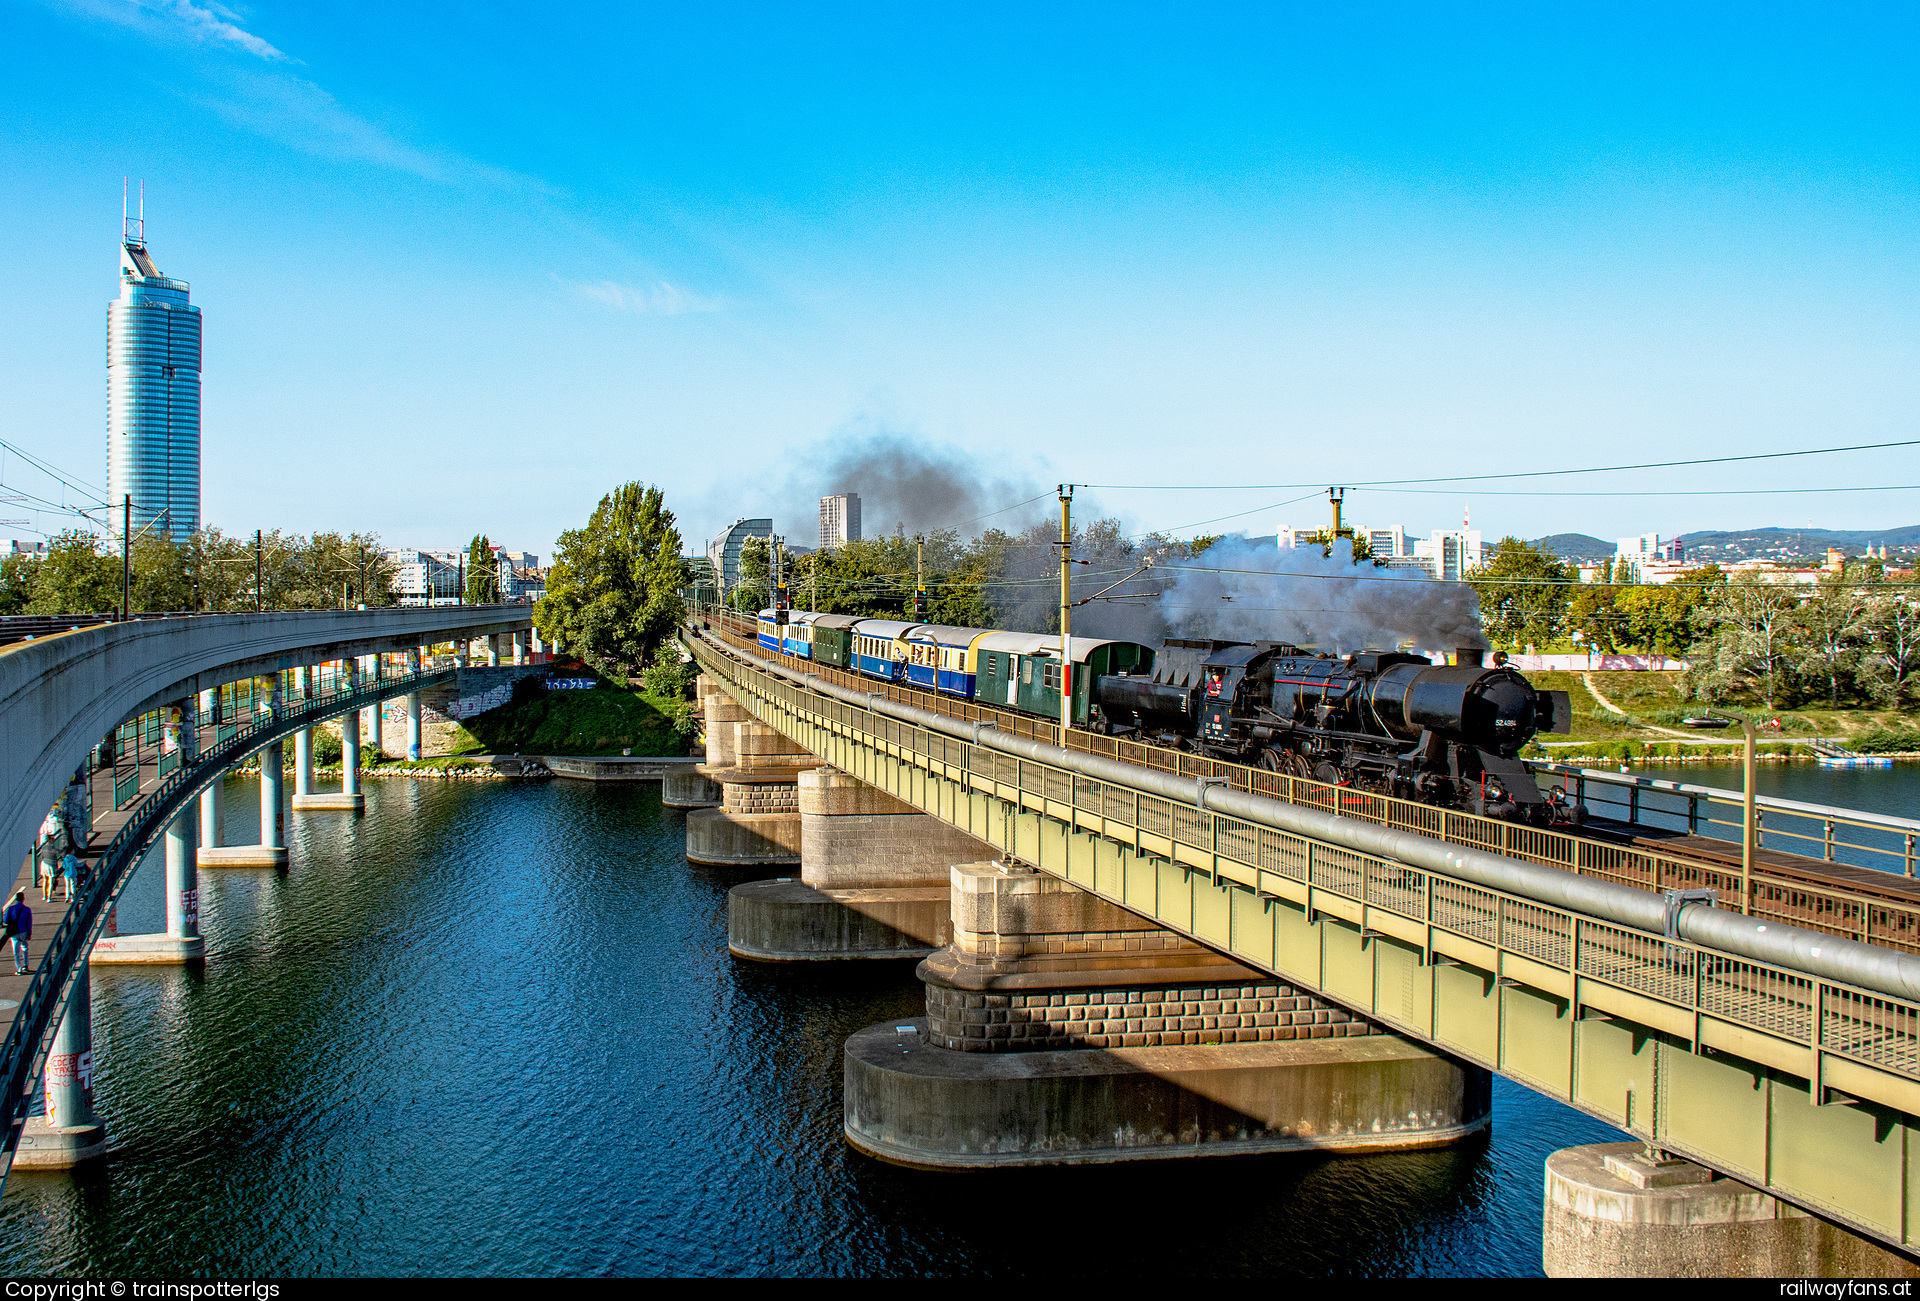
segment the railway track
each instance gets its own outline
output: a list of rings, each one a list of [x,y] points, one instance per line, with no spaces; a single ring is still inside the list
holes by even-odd
[[[1222,778],[1233,789],[1411,831],[1450,843],[1552,866],[1654,892],[1677,889],[1717,891],[1721,907],[1896,949],[1920,954],[1920,878],[1762,847],[1751,876],[1743,874],[1737,842],[1624,821],[1594,820],[1577,831],[1524,826],[1215,759],[1143,742],[1068,729],[1035,717],[821,665],[761,646],[752,620],[708,609],[694,619],[737,649],[828,682],[1067,749],[1106,756],[1156,771],[1197,778]]]

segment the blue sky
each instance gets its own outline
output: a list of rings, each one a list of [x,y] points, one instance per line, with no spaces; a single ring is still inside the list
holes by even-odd
[[[477,532],[542,553],[615,482],[662,483],[690,538],[770,509],[803,542],[808,498],[828,457],[859,438],[892,433],[978,470],[989,494],[1068,479],[1095,484],[1326,483],[1657,460],[1916,438],[1920,265],[1914,10],[1901,8],[1530,6],[989,7],[212,5],[193,0],[0,0],[0,222],[13,309],[0,319],[9,390],[0,435],[97,484],[103,476],[104,305],[114,292],[120,178],[147,179],[150,247],[206,311],[204,514],[223,528],[372,528],[397,545],[452,545]],[[1603,498],[1354,492],[1349,517],[1426,532],[1471,513],[1487,532],[1628,534],[1773,523],[1878,528],[1920,522],[1920,492],[1668,498],[1653,491],[1920,483],[1920,448],[1563,483],[1629,494]],[[1144,529],[1187,524],[1301,495],[1275,490],[1190,493],[1099,490],[1090,502]],[[1256,531],[1322,516],[1310,500],[1240,520]]]

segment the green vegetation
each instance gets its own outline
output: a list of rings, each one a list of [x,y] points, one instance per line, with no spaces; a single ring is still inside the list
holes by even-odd
[[[630,747],[634,755],[685,755],[692,730],[692,710],[684,698],[659,696],[645,688],[638,690],[604,681],[594,690],[547,691],[534,679],[523,679],[510,703],[465,720],[451,756],[486,753],[497,754],[615,755]]]
[[[466,559],[464,601],[468,604],[495,604],[501,599],[497,568],[489,539],[482,533],[471,540]]]
[[[131,548],[131,595],[133,612],[234,611],[255,609],[256,602],[268,609],[341,608],[347,601],[386,606],[395,601],[389,589],[394,572],[374,534],[317,533],[306,537],[273,531],[260,537],[228,537],[216,528],[204,528],[180,544],[150,530],[136,537]],[[121,598],[122,562],[117,541],[75,528],[52,538],[45,558],[9,557],[0,569],[0,614],[104,614],[118,609]]]
[[[566,531],[559,538],[545,596],[535,609],[535,621],[544,633],[609,676],[624,679],[625,672],[650,660],[684,615],[679,590],[691,581],[690,569],[680,557],[681,536],[658,488],[630,482],[603,497],[584,528]]]

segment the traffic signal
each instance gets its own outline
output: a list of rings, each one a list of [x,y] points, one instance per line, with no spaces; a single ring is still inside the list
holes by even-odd
[[[923,585],[916,587],[914,598],[914,613],[917,618],[924,618],[928,612],[928,599],[926,586]]]

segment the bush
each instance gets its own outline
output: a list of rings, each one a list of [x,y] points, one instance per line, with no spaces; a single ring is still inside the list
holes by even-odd
[[[1920,729],[1877,725],[1862,731],[1851,743],[1851,747],[1858,752],[1870,754],[1879,753],[1920,751]]]
[[[339,764],[343,756],[343,743],[341,737],[333,733],[315,728],[313,736],[313,760],[316,766],[326,767]],[[357,723],[356,715],[347,715],[347,724]]]

